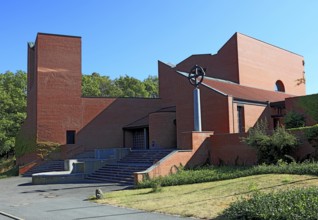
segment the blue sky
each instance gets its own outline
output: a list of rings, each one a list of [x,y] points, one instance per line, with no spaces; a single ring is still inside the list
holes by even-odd
[[[237,31],[304,56],[307,85],[307,94],[318,93],[317,83],[318,79],[318,0],[312,0],[191,0],[86,0],[31,0],[27,1],[19,0],[1,0],[0,37],[1,46],[0,61],[0,72],[22,70],[26,71],[27,53],[27,42],[34,41],[38,32],[82,36],[82,72],[87,75],[96,72],[115,78],[125,74],[141,79],[157,74],[157,60],[176,64],[192,54],[208,53],[215,54],[226,41]]]

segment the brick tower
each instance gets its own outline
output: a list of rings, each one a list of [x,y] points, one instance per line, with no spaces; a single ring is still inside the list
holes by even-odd
[[[28,43],[28,107],[27,111],[28,115],[28,119],[32,124],[29,132],[36,136],[36,141],[41,142],[49,141],[64,144],[82,127],[81,86],[81,38],[79,37],[46,34],[38,33],[35,43]],[[71,135],[71,137],[66,136]]]

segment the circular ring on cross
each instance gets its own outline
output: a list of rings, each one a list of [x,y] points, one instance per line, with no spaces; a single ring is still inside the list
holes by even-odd
[[[202,82],[204,78],[205,74],[205,73],[202,67],[197,65],[195,65],[190,71],[188,77],[190,83],[196,87],[198,87]]]

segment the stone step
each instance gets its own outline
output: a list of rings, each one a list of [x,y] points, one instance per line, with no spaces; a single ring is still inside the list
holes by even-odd
[[[99,177],[87,177],[86,180],[94,181],[110,183],[114,183],[128,185],[132,185],[134,184],[134,180],[133,178],[125,180],[119,179],[114,179]]]
[[[95,172],[106,173],[104,172],[113,173],[132,173],[142,171],[148,168],[138,169],[113,169],[101,168],[103,169],[99,169]]]
[[[170,150],[157,151],[151,150],[132,150],[129,154],[120,160],[119,162],[123,162],[140,163],[149,163],[153,164],[167,155],[172,151]]]
[[[24,177],[30,177],[33,175],[31,174],[38,173],[54,171],[64,171],[64,161],[60,160],[56,160],[54,161],[47,161],[42,164],[39,165],[30,169],[30,170],[23,174]]]
[[[96,173],[94,174],[92,174],[87,177],[92,178],[98,178],[113,179],[119,179],[123,180],[128,179],[133,179],[133,174],[127,175],[110,174],[105,174],[101,175]]]
[[[156,150],[132,150],[130,153],[116,163],[110,164],[105,165],[91,174],[86,177],[87,180],[92,180],[106,182],[113,182],[130,184],[134,184],[134,178],[133,173],[145,170],[164,157],[170,153],[171,153],[171,150],[162,150],[164,151]]]

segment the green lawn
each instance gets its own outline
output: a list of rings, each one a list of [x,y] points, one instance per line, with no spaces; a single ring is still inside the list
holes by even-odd
[[[158,212],[184,216],[202,218],[214,219],[218,217],[222,211],[239,198],[248,196],[257,190],[267,192],[279,191],[294,188],[314,186],[318,186],[318,177],[307,175],[273,174],[265,174],[220,181],[211,182],[187,185],[163,187],[159,192],[153,192],[151,188],[145,189],[139,189],[118,191],[105,194],[105,199],[95,201],[102,204],[109,204],[154,212]]]

